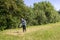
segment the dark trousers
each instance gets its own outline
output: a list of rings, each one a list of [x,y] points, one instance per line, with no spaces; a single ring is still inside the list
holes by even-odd
[[[27,31],[26,30],[26,26],[24,25],[22,25],[23,29],[23,32]]]

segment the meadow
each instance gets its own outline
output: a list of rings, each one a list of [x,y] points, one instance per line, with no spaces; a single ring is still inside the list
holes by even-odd
[[[0,40],[60,40],[60,22],[56,23],[53,23],[44,25],[34,26],[27,27],[27,31],[26,32],[22,32],[22,28],[14,29],[9,29],[2,31],[0,31]]]

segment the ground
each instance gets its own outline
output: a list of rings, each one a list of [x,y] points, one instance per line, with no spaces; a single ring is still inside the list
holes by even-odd
[[[0,40],[60,40],[60,22],[56,23],[49,24],[37,26],[32,26],[28,27],[26,32],[24,32],[23,33],[22,28],[16,29],[11,29],[5,30],[0,32]]]

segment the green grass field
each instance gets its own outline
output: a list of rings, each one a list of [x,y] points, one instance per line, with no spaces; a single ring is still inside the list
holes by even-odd
[[[49,24],[37,26],[32,27],[34,26],[32,26],[27,28],[27,31],[23,33],[22,30],[23,29],[11,29],[3,31],[0,31],[0,40],[60,40],[60,23],[53,23],[55,24],[51,23],[53,24]]]

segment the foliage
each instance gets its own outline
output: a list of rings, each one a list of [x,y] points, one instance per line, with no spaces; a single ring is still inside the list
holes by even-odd
[[[13,28],[18,28],[18,24],[19,25],[21,20],[19,19],[24,18],[25,18],[27,22],[27,25],[39,25],[49,23],[53,23],[58,22],[60,17],[58,13],[51,4],[50,2],[45,2],[47,1],[35,3],[33,8],[31,7],[26,6],[23,1],[24,0],[0,0],[0,30],[8,29]]]
[[[59,16],[58,13],[51,4],[50,2],[47,2],[45,1],[45,2],[39,2],[39,3],[36,3],[34,4],[34,10],[36,14],[38,14],[38,15],[36,15],[38,19],[37,20],[39,20],[40,19],[41,20],[41,18],[43,18],[43,21],[39,21],[39,22],[43,22],[44,21],[47,23],[53,23],[59,21]],[[39,14],[42,14],[43,15],[43,17],[42,16],[38,18],[38,15],[40,16]],[[44,19],[43,17],[45,17]],[[45,20],[47,20],[47,22]],[[36,12],[37,11],[37,12]],[[41,11],[41,12],[40,11]],[[42,12],[43,11],[43,12]],[[41,12],[42,12],[42,13]]]
[[[2,30],[10,28],[16,28],[18,26],[18,22],[20,22],[19,20],[20,16],[19,18],[21,12],[20,7],[19,9],[17,5],[18,5],[17,3],[16,5],[16,0],[0,0],[0,29]],[[20,0],[19,4],[20,2],[22,3],[24,1]],[[20,4],[20,5],[21,5],[22,4]],[[20,13],[19,14],[19,12],[20,12]],[[18,21],[17,22],[17,20],[18,20]]]

